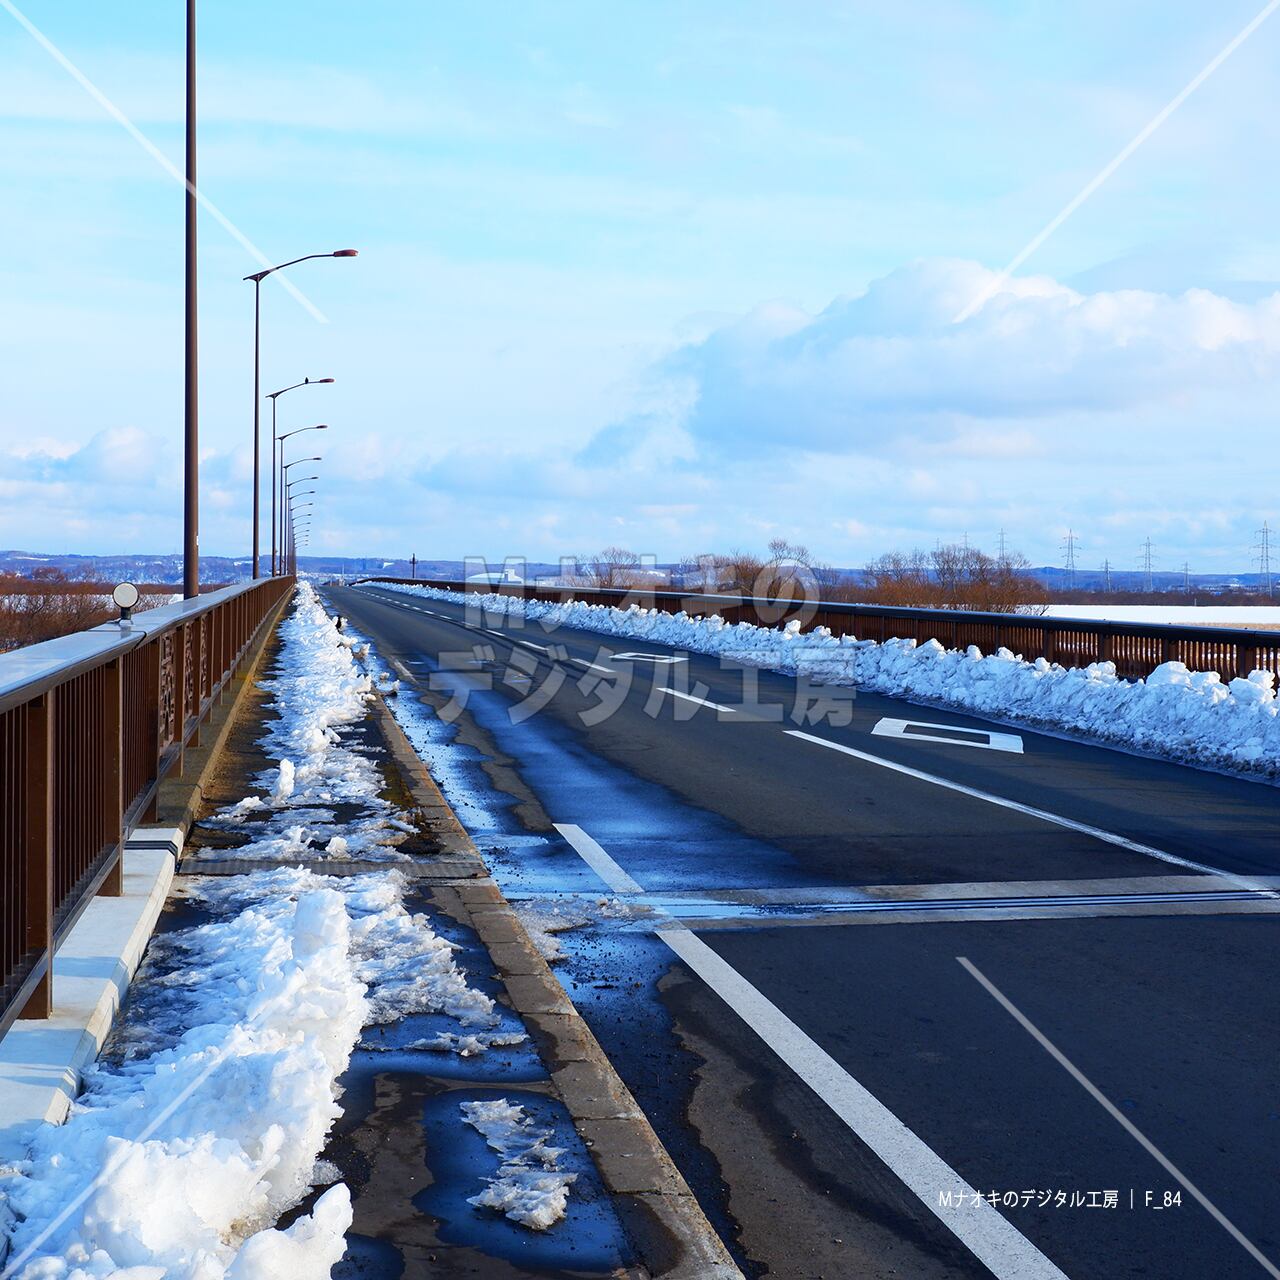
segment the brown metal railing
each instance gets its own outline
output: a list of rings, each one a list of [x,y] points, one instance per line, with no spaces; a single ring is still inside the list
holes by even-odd
[[[122,892],[123,850],[128,834],[152,810],[162,778],[180,770],[184,749],[197,740],[198,728],[293,585],[293,579],[275,578],[216,590],[194,599],[141,613],[127,627],[113,623],[0,655],[0,967],[0,1034],[17,1017],[48,1016],[52,999],[50,979],[53,953],[93,895]]]
[[[526,584],[491,584],[380,577],[368,579],[475,593],[495,593],[555,603],[573,600],[625,608],[633,606],[698,616],[718,614],[728,621],[776,627],[795,617],[804,630],[825,626],[835,635],[883,642],[896,637],[921,643],[935,639],[950,649],[975,645],[988,655],[1003,647],[1029,661],[1041,657],[1064,666],[1086,666],[1092,662],[1111,661],[1120,677],[1143,678],[1164,662],[1178,659],[1194,670],[1216,671],[1225,681],[1261,669],[1280,675],[1280,632],[1229,628],[1117,622],[947,610],[919,609],[635,588],[543,587]]]

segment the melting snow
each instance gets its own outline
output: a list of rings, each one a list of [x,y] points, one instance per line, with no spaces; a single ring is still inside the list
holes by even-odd
[[[501,1161],[496,1177],[486,1179],[486,1189],[467,1201],[474,1206],[493,1209],[510,1219],[535,1230],[547,1230],[564,1216],[571,1184],[577,1179],[577,1174],[560,1172],[559,1161],[564,1149],[549,1146],[553,1132],[537,1127],[519,1105],[509,1103],[505,1099],[460,1103],[463,1120],[482,1134],[488,1146],[500,1155]]]

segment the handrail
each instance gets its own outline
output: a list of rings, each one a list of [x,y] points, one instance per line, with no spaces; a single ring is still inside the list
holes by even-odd
[[[175,629],[194,617],[202,616],[228,601],[253,589],[257,582],[247,582],[226,587],[189,599],[144,610],[133,617],[128,626],[109,621],[86,630],[44,641],[0,654],[0,713],[56,684],[111,658],[128,652],[156,636]]]
[[[215,590],[199,597],[142,612],[126,626],[114,622],[0,655],[0,905],[0,1035],[17,1016],[45,1017],[52,1008],[52,961],[55,950],[94,895],[122,892],[124,845],[131,830],[153,812],[162,779],[181,769],[184,752],[293,586],[293,578],[268,578]]]

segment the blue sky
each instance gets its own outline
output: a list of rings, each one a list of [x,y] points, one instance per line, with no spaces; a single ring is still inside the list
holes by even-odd
[[[338,383],[281,400],[284,427],[327,420],[314,544],[337,553],[554,557],[619,543],[662,558],[794,538],[835,564],[857,564],[885,549],[963,537],[991,547],[1001,526],[1036,563],[1055,562],[1068,526],[1082,535],[1081,562],[1133,567],[1148,534],[1164,568],[1241,569],[1262,519],[1280,520],[1273,466],[1280,349],[1276,70],[1280,15],[1269,20],[974,318],[956,326],[954,315],[1257,11],[1259,4],[1123,3],[532,3],[261,6],[229,0],[202,6],[202,189],[272,261],[352,244],[360,259],[303,264],[290,277],[329,319],[320,325],[278,286],[264,289],[264,389],[325,375]],[[42,550],[163,551],[180,547],[182,192],[5,12],[0,17],[0,545]],[[201,231],[203,550],[243,555],[249,544],[251,257],[207,216]],[[181,164],[182,32],[180,5],[27,1],[22,10],[176,163]]]

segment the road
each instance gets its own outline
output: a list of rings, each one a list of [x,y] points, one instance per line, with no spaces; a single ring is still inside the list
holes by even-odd
[[[401,711],[510,897],[532,913],[579,911],[588,927],[562,934],[562,980],[747,1274],[789,1277],[1280,1277],[1280,1038],[1275,973],[1280,877],[1280,790],[863,692],[798,709],[795,679],[724,668],[717,659],[575,630],[472,615],[460,606],[363,586],[324,594],[402,675]]]

